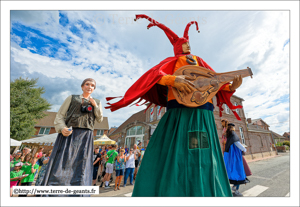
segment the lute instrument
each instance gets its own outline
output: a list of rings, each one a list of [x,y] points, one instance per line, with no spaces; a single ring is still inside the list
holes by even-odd
[[[174,75],[178,76],[179,75],[185,75],[187,80],[191,81],[194,84],[193,91],[187,95],[186,95],[176,88],[172,86],[173,93],[178,103],[182,104],[188,107],[197,107],[203,105],[215,96],[215,95],[222,86],[227,83],[233,81],[236,75],[241,75],[242,78],[251,76],[251,79],[253,74],[251,68],[247,67],[247,69],[238,70],[229,72],[221,73],[217,73],[203,67],[199,66],[186,65],[182,67],[175,71]]]

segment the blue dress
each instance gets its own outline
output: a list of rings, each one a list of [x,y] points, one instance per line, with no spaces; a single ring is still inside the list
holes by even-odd
[[[231,144],[231,145],[228,152],[225,151],[224,154],[224,160],[226,169],[230,184],[244,184],[245,182],[246,176],[243,164],[242,153],[242,152],[235,144]]]

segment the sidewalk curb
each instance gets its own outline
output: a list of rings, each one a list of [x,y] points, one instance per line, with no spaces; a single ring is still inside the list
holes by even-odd
[[[255,162],[269,159],[277,157],[285,156],[280,153],[276,154],[278,155],[272,156],[271,156],[264,158],[252,160],[247,161],[247,163]]]
[[[276,156],[271,156],[264,158],[258,159],[247,161],[247,163],[255,162],[265,160],[272,158],[278,157],[281,155],[274,155]]]

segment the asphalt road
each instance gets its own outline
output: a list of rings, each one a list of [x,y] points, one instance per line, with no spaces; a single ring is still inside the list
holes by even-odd
[[[284,197],[289,196],[290,190],[290,158],[289,153],[279,153],[279,155],[275,157],[263,160],[248,163],[250,168],[252,172],[252,176],[247,177],[251,182],[245,185],[240,185],[240,192],[246,197]],[[92,197],[130,197],[133,190],[133,186],[127,185],[125,188],[121,186],[120,190],[114,191],[114,184],[111,183],[112,187],[108,189],[101,188],[99,195],[92,195]],[[101,185],[98,182],[97,185]]]
[[[253,174],[247,178],[252,181],[246,185],[240,185],[240,192],[246,196],[248,195],[242,192],[248,191],[253,192],[252,196],[253,195],[257,197],[282,197],[289,196],[290,190],[290,158],[289,153],[279,153],[279,156],[272,158],[264,160],[248,163],[249,166]],[[255,191],[255,189],[260,190],[265,190],[260,193]],[[257,186],[263,186],[261,187],[255,187]]]

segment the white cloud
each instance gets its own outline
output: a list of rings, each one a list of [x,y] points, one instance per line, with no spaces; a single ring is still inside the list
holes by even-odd
[[[34,25],[38,26],[39,25],[44,25],[47,21],[47,23],[51,22],[58,23],[59,20],[58,11],[46,11],[26,10],[12,10],[11,13],[11,21],[16,21],[21,22],[28,25]]]
[[[16,42],[18,44],[20,44],[22,42],[22,38],[14,34],[12,34],[11,37],[11,41]]]
[[[57,110],[65,95],[70,94],[80,93],[80,82],[87,77],[92,77],[98,82],[94,97],[99,97],[104,107],[106,104],[105,97],[124,95],[125,91],[146,71],[168,56],[173,56],[173,48],[163,31],[156,27],[147,30],[148,21],[143,19],[132,23],[132,17],[137,13],[150,13],[148,12],[124,11],[64,11],[70,21],[66,28],[58,24],[59,16],[58,11],[20,12],[15,11],[12,15],[12,21],[17,21],[40,30],[43,34],[59,40],[66,45],[73,59],[66,61],[59,60],[67,55],[65,50],[61,47],[54,58],[31,53],[28,49],[21,48],[13,44],[11,51],[13,66],[23,66],[26,75],[34,77],[40,76],[42,80],[50,80],[45,91],[49,91],[47,99],[51,100],[53,105],[52,110]],[[236,95],[244,99],[244,110],[252,119],[266,117],[265,121],[270,123],[286,121],[289,115],[288,100],[277,100],[289,96],[289,43],[283,48],[284,44],[289,37],[289,19],[288,12],[272,11],[267,12],[259,11],[210,11],[188,12],[175,11],[161,12],[150,12],[155,19],[165,24],[181,37],[186,25],[181,22],[187,21],[182,17],[191,18],[198,18],[203,21],[199,24],[200,34],[195,31],[194,24],[190,29],[189,34],[193,54],[200,56],[218,72],[229,71],[251,67],[254,74],[253,79],[245,78],[241,87],[237,90]],[[105,116],[109,117],[110,125],[119,125],[135,112],[139,111],[143,107],[128,107],[112,113],[104,109]],[[272,130],[280,134],[289,130],[289,122],[284,122],[280,125],[270,125]],[[81,31],[82,39],[70,31],[70,25],[76,25]],[[96,29],[93,35],[90,30],[85,30],[78,22],[79,20],[84,22],[87,26]],[[97,71],[91,70],[92,64],[102,67]],[[21,41],[14,33],[11,38],[17,43]],[[58,94],[67,93],[54,98],[54,91],[58,91]],[[45,54],[50,54],[49,49],[45,48]],[[73,42],[69,42],[67,37],[71,37]],[[90,42],[91,37],[95,42]],[[179,18],[177,24],[175,18]]]

